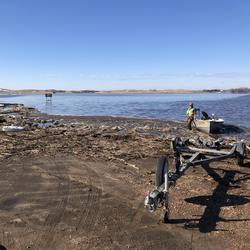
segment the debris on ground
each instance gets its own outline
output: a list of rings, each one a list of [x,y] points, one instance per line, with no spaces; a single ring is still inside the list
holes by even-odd
[[[161,155],[168,154],[172,160],[171,140],[177,136],[188,140],[191,144],[214,149],[228,145],[240,140],[245,140],[249,157],[250,137],[250,129],[242,128],[240,133],[234,133],[219,135],[209,135],[195,130],[189,131],[184,123],[180,122],[145,119],[110,117],[90,117],[56,116],[42,114],[35,110],[18,104],[14,105],[0,105],[0,130],[1,188],[3,194],[0,198],[0,226],[9,232],[12,236],[0,237],[0,243],[5,242],[10,245],[9,250],[27,245],[32,249],[55,249],[63,244],[67,244],[68,249],[120,249],[125,246],[134,249],[166,249],[166,247],[184,249],[202,249],[211,243],[211,249],[219,249],[223,247],[229,249],[246,249],[250,241],[248,232],[250,208],[246,201],[250,186],[249,179],[249,159],[245,168],[241,169],[231,160],[212,165],[212,173],[197,167],[193,168],[188,177],[184,175],[175,189],[175,196],[171,198],[172,223],[168,225],[159,222],[159,216],[148,215],[143,206],[144,196],[154,185],[153,177],[157,160]],[[17,131],[6,131],[6,128],[24,128]],[[181,237],[182,242],[175,241]]]

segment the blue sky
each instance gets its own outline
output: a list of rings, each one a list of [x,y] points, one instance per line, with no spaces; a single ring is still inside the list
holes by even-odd
[[[29,88],[86,89],[166,89],[187,88],[191,89],[214,88],[226,88],[244,86],[250,87],[250,0],[171,0],[50,0],[0,0],[0,88]]]

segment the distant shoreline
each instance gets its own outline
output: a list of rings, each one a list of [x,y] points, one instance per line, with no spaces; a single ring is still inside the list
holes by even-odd
[[[23,89],[19,90],[5,89],[1,89],[0,87],[0,95],[10,95],[31,94],[44,94],[50,92],[54,93],[77,94],[85,93],[85,94],[89,93],[90,94],[185,94],[206,93],[250,93],[250,88],[243,88],[223,89],[208,89],[198,90],[176,89],[166,89],[160,90],[156,89],[140,90],[135,89],[113,90],[68,90],[46,89],[42,90],[34,89]]]

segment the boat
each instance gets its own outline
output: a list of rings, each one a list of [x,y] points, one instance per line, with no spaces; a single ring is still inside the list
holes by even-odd
[[[195,124],[197,129],[204,132],[209,133],[220,133],[222,131],[224,123],[224,120],[222,119],[212,119],[210,120],[195,120]]]
[[[201,117],[199,113],[198,118],[198,119],[196,118],[194,122],[195,125],[197,129],[203,132],[208,133],[220,133],[223,131],[224,121],[223,119],[215,117],[213,114],[212,117],[208,116],[206,112],[203,111]]]

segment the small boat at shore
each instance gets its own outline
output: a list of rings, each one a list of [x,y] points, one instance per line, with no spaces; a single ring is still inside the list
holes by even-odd
[[[196,120],[195,123],[197,129],[204,132],[209,133],[220,133],[222,131],[224,123],[224,120],[222,119],[210,119],[208,120]]]
[[[198,109],[198,120],[197,118],[194,122],[197,129],[203,132],[208,133],[218,133],[222,132],[224,124],[224,120],[220,118],[216,118],[213,114],[212,117],[208,116],[208,114],[207,113],[203,111],[201,116],[200,117],[200,112]]]

